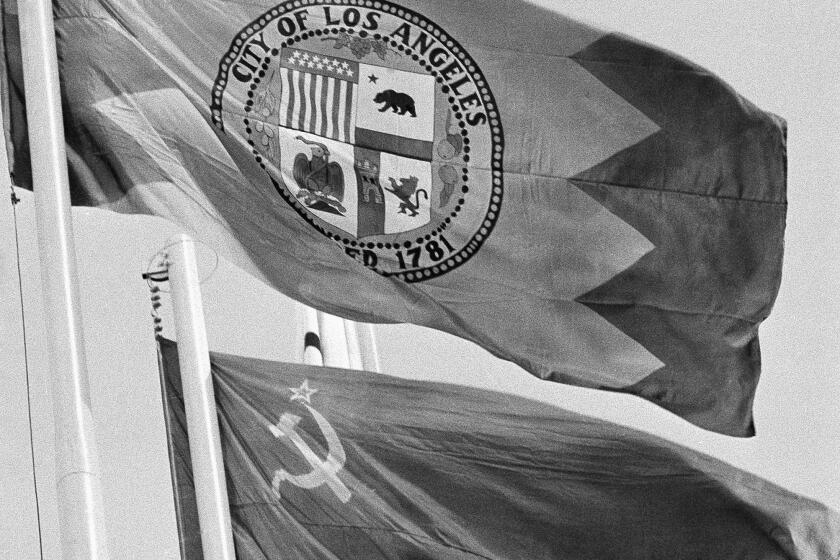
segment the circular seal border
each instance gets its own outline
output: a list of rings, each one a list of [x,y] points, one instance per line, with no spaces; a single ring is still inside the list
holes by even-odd
[[[212,122],[221,132],[225,132],[223,116],[223,98],[230,71],[242,48],[271,21],[297,9],[321,6],[335,6],[358,7],[386,12],[416,26],[429,33],[457,57],[471,77],[484,106],[490,135],[491,190],[484,218],[469,240],[444,260],[426,267],[402,271],[381,270],[372,265],[366,267],[385,277],[396,277],[410,283],[428,280],[442,275],[464,264],[477,253],[494,228],[500,214],[503,197],[503,170],[504,136],[497,103],[477,63],[443,28],[415,11],[397,5],[387,0],[287,0],[270,9],[241,29],[234,38],[219,65],[219,70],[212,88],[210,109]],[[413,242],[409,240],[399,243],[365,242],[344,237],[327,230],[268,172],[260,154],[254,149],[256,160],[281,196],[305,221],[323,235],[348,249],[412,247]],[[446,229],[458,212],[458,208],[463,202],[462,198],[453,213],[442,220],[432,233],[416,240],[418,245],[433,239]],[[324,30],[307,30],[296,34],[280,44],[281,48],[288,47],[302,40],[323,34]],[[469,156],[465,155],[463,174],[467,177],[469,169]],[[276,48],[266,54],[265,59],[280,53]],[[245,113],[249,112],[252,102],[250,98],[245,103]],[[438,83],[443,83],[436,71],[430,70]],[[468,193],[469,185],[466,180],[461,193]],[[343,28],[344,33],[356,34],[352,28]],[[406,48],[406,54],[412,55],[410,48]],[[247,140],[253,149],[253,139]],[[248,128],[247,115],[244,119]]]

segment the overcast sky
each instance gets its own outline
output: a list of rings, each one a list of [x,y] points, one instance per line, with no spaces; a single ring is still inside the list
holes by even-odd
[[[519,393],[660,434],[716,456],[840,509],[840,485],[835,480],[840,457],[840,379],[838,375],[840,316],[837,288],[840,283],[840,194],[840,129],[838,125],[840,5],[835,1],[764,1],[585,0],[543,3],[606,28],[618,30],[676,52],[715,72],[753,103],[788,120],[789,206],[784,273],[776,307],[760,331],[764,367],[755,406],[758,435],[747,441],[704,432],[638,398],[540,382],[518,368],[495,359],[478,348],[449,336],[409,326],[376,327],[383,371],[396,375],[467,383]],[[83,294],[84,320],[110,538],[117,559],[176,558],[162,429],[147,288],[139,275],[153,255],[177,229],[153,218],[125,217],[88,209],[75,211]],[[203,286],[211,349],[287,361],[298,358],[300,312],[291,302],[205,251],[202,258],[208,277]],[[4,319],[1,334],[14,348],[3,356],[3,387],[11,387],[0,403],[5,435],[2,451],[6,476],[0,502],[20,504],[18,508],[0,508],[0,558],[38,559],[28,427],[19,322]],[[31,220],[31,196],[21,203],[23,270],[32,390],[35,455],[46,556],[56,553],[55,504],[51,502],[51,410],[44,364],[38,296],[36,252]],[[10,213],[4,209],[0,223],[2,309],[6,317],[15,317],[17,290]],[[19,536],[7,541],[8,529],[14,528]],[[164,319],[171,334],[171,318],[164,309]]]

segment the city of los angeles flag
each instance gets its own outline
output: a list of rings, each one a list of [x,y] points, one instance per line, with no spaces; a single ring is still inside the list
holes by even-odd
[[[840,516],[825,507],[713,458],[644,433],[519,397],[455,385],[407,380],[374,373],[281,363],[210,353],[237,559],[242,560],[289,558],[305,560],[509,560],[696,559],[829,560],[840,554]],[[202,557],[175,343],[163,340],[161,350],[183,560],[198,560]]]
[[[544,379],[640,395],[702,427],[733,435],[752,435],[752,401],[760,370],[758,326],[770,312],[780,280],[785,214],[785,128],[781,120],[754,107],[710,73],[671,54],[618,35],[602,32],[523,1],[298,0],[274,3],[228,2],[213,10],[202,0],[170,2],[55,0],[54,7],[73,201],[124,212],[149,213],[172,219],[290,297],[328,312],[368,322],[408,322],[447,331],[475,342]],[[4,0],[4,46],[12,160],[18,184],[27,185],[28,161],[14,2]]]

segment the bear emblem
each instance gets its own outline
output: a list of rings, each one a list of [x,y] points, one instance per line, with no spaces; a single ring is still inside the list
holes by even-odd
[[[410,95],[389,89],[378,93],[373,99],[374,103],[381,103],[385,104],[379,110],[379,112],[384,112],[391,109],[400,115],[404,115],[408,112],[411,117],[416,117],[415,104],[414,100]]]

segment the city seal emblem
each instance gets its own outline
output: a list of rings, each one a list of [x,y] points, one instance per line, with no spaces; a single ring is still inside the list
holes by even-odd
[[[489,236],[501,210],[503,187],[503,135],[497,106],[482,71],[466,51],[438,25],[417,13],[385,0],[293,0],[275,6],[241,30],[222,59],[212,92],[211,114],[215,126],[225,133],[244,139],[264,174],[267,188],[274,190],[314,229],[343,247],[347,255],[379,273],[415,283],[442,275],[471,259]]]

